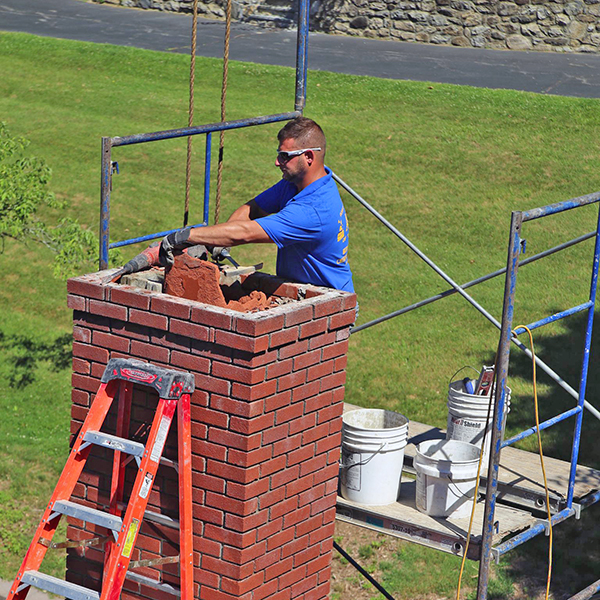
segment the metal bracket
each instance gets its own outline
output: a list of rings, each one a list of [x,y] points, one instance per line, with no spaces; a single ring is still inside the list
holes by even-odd
[[[492,548],[491,550],[491,554],[494,561],[497,565],[499,564],[501,555],[499,551],[495,548]]]
[[[581,504],[576,503],[572,503],[572,508],[574,511],[575,519],[578,520],[581,518],[582,506]]]
[[[42,545],[50,549],[57,549],[87,547],[98,546],[103,544],[108,538],[104,536],[94,538],[78,541],[68,541],[56,543],[50,541],[45,538],[39,538],[38,542]]]
[[[550,536],[550,529],[548,520],[538,519],[534,522],[536,526],[541,525],[544,527],[546,537]]]

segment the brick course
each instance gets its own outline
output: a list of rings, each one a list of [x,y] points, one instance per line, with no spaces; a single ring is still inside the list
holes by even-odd
[[[116,284],[100,285],[103,272],[68,280],[69,304],[74,310],[74,350],[72,431],[75,435],[84,420],[108,358],[131,357],[194,373],[197,389],[192,398],[192,428],[195,576],[195,597],[216,600],[279,598],[303,600],[326,598],[329,592],[329,571],[331,558],[348,330],[354,319],[355,295],[311,286],[297,286],[260,274],[247,284],[282,297],[305,298],[258,314],[245,314]],[[75,494],[80,501],[105,503],[110,489],[111,454],[95,448]],[[178,532],[161,524],[145,521],[136,553],[142,558],[178,554]],[[159,470],[150,500],[151,509],[177,519],[178,494],[176,473],[164,465]],[[68,580],[98,587],[101,575],[100,552],[90,547],[82,552],[68,551]],[[143,441],[144,423],[151,421],[156,399],[150,391],[135,388],[130,436]],[[142,584],[128,583],[123,598],[173,597]],[[166,582],[177,582],[177,565],[167,565],[138,571]],[[177,458],[175,420],[164,453],[169,459]],[[92,532],[73,520],[68,529],[73,538],[89,536]],[[106,424],[115,427],[116,412],[112,409]],[[125,485],[130,487],[134,478],[128,472]]]

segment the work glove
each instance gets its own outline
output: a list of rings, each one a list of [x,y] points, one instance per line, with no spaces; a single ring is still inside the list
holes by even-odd
[[[231,259],[230,252],[230,248],[228,247],[215,246],[211,247],[209,246],[208,248],[211,253],[212,259],[218,262],[222,262],[227,259]]]
[[[159,253],[159,263],[163,266],[173,267],[174,261],[173,250],[182,249],[193,244],[188,241],[192,227],[187,227],[185,228],[174,232],[164,237],[161,243]]]

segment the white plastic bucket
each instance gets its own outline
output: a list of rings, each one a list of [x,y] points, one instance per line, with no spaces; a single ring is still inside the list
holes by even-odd
[[[451,440],[430,440],[421,443],[417,447],[414,463],[417,475],[416,484],[416,505],[418,510],[431,516],[460,518],[468,515],[475,491],[479,453],[479,449],[473,444]]]
[[[344,414],[342,424],[342,451],[340,479],[340,491],[343,498],[364,505],[384,505],[394,503],[399,496],[405,446],[408,438],[408,419],[402,415],[391,411],[376,409],[359,409]]]
[[[480,448],[485,435],[484,460],[488,457],[491,440],[491,429],[493,421],[493,413],[495,401],[492,389],[492,396],[479,396],[465,392],[462,380],[450,383],[448,395],[448,410],[446,439],[471,443]],[[506,387],[507,395],[505,402],[502,432],[503,437],[507,414],[510,410],[511,389]],[[491,405],[488,430],[486,434],[486,422],[490,401]]]

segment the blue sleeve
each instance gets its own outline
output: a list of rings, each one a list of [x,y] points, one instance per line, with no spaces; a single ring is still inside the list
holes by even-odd
[[[293,197],[296,192],[296,188],[288,182],[282,179],[276,184],[264,191],[253,199],[261,209],[270,214],[278,212],[284,205],[286,201]]]
[[[321,221],[317,212],[311,207],[293,202],[291,202],[277,213],[255,220],[263,229],[275,244],[280,248],[301,242],[313,242],[317,239],[322,229]]]

